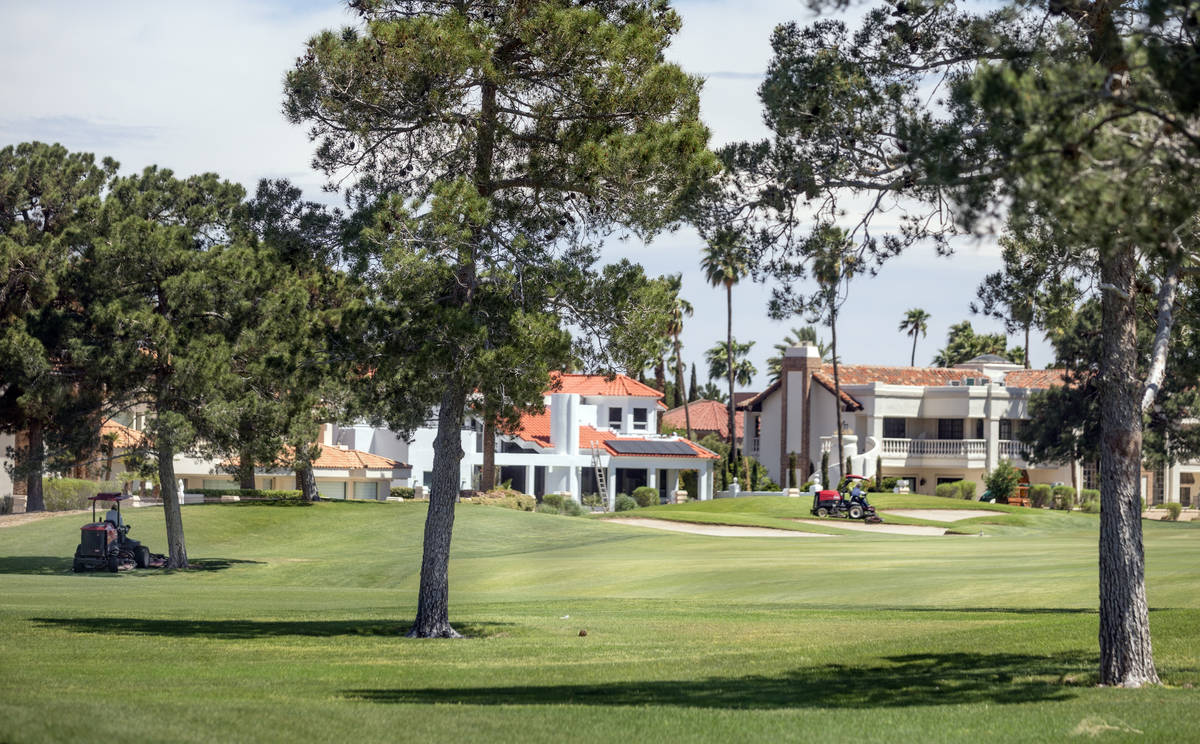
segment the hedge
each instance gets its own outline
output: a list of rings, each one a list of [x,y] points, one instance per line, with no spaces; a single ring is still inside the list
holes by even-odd
[[[647,486],[642,486],[635,489],[632,496],[637,503],[639,507],[647,507],[659,503],[659,494],[657,489]]]
[[[512,489],[498,488],[479,495],[473,499],[475,503],[506,508],[523,511],[534,511],[537,505],[535,497]]]
[[[1051,504],[1052,492],[1051,487],[1047,484],[1036,484],[1030,487],[1030,497],[1033,508],[1042,508]]]
[[[100,493],[122,492],[123,483],[118,481],[99,482],[69,478],[51,478],[43,480],[43,493],[46,511],[61,511],[90,508],[92,502],[87,499]]]

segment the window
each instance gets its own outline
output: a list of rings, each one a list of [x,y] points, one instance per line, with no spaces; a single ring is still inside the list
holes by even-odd
[[[1155,474],[1152,492],[1152,503],[1158,504],[1164,502],[1164,490],[1165,480],[1164,475],[1161,471]]]
[[[883,434],[884,438],[907,438],[906,427],[906,420],[903,418],[885,417],[883,424]]]
[[[1094,462],[1084,462],[1082,469],[1083,477],[1083,487],[1087,489],[1094,489],[1098,488],[1099,480],[1099,472],[1098,463]]]
[[[963,419],[938,419],[938,439],[943,440],[963,440]]]
[[[647,409],[641,408],[635,408],[632,410],[633,420],[633,429],[645,431],[648,427],[648,413]]]
[[[999,438],[1002,440],[1009,440],[1013,439],[1014,423],[1012,419],[1001,419],[999,423]]]
[[[608,410],[608,427],[619,430],[621,428],[622,420],[622,409],[618,407],[610,407]]]
[[[235,490],[239,488],[238,484],[232,481],[226,480],[216,480],[204,479],[202,482],[202,488],[208,490]]]
[[[977,419],[975,423],[975,439],[984,439],[984,421],[981,419]]]

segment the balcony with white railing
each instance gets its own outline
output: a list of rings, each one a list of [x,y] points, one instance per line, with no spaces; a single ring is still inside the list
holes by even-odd
[[[999,457],[1003,459],[1007,459],[1015,461],[1029,461],[1029,451],[1027,446],[1019,440],[999,440]]]
[[[986,440],[980,439],[948,440],[930,439],[884,438],[881,443],[880,454],[885,458],[915,459],[920,458],[943,459],[982,459],[986,457]]]

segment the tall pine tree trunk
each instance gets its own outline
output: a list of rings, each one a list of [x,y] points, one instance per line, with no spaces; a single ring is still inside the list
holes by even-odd
[[[26,476],[26,512],[41,512],[45,510],[43,487],[44,463],[44,442],[43,427],[40,421],[32,421],[27,430],[28,445],[26,460],[29,467]]]
[[[188,569],[188,563],[181,512],[173,464],[174,448],[166,432],[160,430],[157,437],[158,465],[160,484],[160,492],[163,504],[166,526],[168,557],[167,568]]]
[[[311,463],[306,460],[297,462],[294,469],[297,485],[302,494],[302,498],[306,501],[313,502],[320,500]]]
[[[237,474],[240,488],[251,490],[255,489],[255,468],[254,457],[244,451],[239,454],[239,461]]]
[[[1030,346],[1031,322],[1027,322],[1024,327],[1025,337],[1024,344],[1025,342],[1024,355],[1024,369],[1031,369],[1030,354]]]
[[[482,453],[482,463],[480,477],[479,490],[487,492],[495,488],[496,484],[495,452],[496,430],[495,422],[489,417],[485,417],[483,432]]]
[[[459,492],[460,465],[463,454],[461,443],[461,432],[465,391],[460,380],[449,384],[442,397],[438,417],[438,429],[434,442],[434,458],[431,490],[425,529],[417,614],[408,636],[422,638],[452,638],[460,636],[450,625],[448,614],[448,566],[456,500]]]
[[[1144,577],[1144,557],[1139,489],[1141,469],[1142,421],[1136,366],[1137,357],[1134,306],[1136,255],[1132,249],[1115,249],[1101,257],[1102,286],[1109,286],[1102,299],[1103,355],[1101,398],[1101,505],[1099,550],[1100,630],[1100,684],[1133,687],[1159,683],[1153,660]]]

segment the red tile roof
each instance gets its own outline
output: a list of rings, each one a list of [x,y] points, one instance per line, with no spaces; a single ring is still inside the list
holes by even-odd
[[[551,447],[550,432],[550,413],[548,408],[543,414],[528,414],[523,417],[519,429],[509,434],[546,448]],[[600,430],[588,425],[579,426],[579,445],[581,450],[589,450],[596,446],[601,446],[610,455],[624,456],[607,446],[607,442],[615,439],[645,441],[645,438],[635,437],[623,437],[607,430]],[[696,456],[702,459],[718,459],[716,455],[694,443],[681,439],[692,448]],[[680,457],[680,455],[638,455],[638,457]]]
[[[709,400],[698,400],[687,406],[693,432],[715,432],[722,438],[728,438],[728,408],[725,403]],[[683,406],[669,410],[662,415],[663,424],[682,431],[685,427],[686,422]],[[744,436],[744,418],[740,415],[735,415],[736,436],[739,440]]]
[[[561,393],[570,393],[588,396],[618,396],[662,398],[664,393],[624,375],[617,375],[611,379],[601,375],[570,374],[566,373],[552,372],[550,387],[546,394]]]
[[[1004,384],[1009,387],[1040,389],[1047,389],[1065,384],[1066,369],[1046,369],[1044,370],[1020,370],[1009,372],[1005,377]]]
[[[140,446],[144,438],[143,433],[114,421],[110,420],[102,424],[100,431],[101,437],[112,435],[116,435],[113,444],[114,449],[131,449]]]
[[[312,462],[314,469],[359,469],[390,470],[400,467],[407,467],[398,461],[368,452],[352,449],[344,449],[321,444],[319,456]]]

